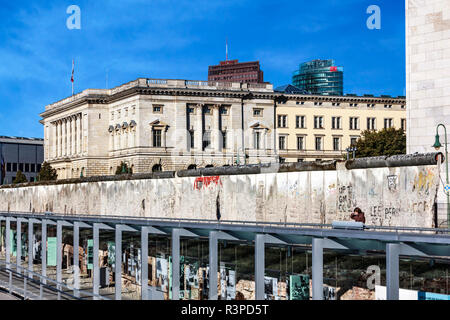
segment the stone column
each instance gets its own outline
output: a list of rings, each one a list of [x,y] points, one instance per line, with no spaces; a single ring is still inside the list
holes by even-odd
[[[174,150],[179,151],[189,151],[190,142],[190,138],[188,130],[189,130],[188,125],[188,120],[189,114],[187,111],[189,104],[176,102],[174,103],[175,111],[175,125],[171,127],[176,131],[173,132]]]
[[[76,152],[79,156],[81,153],[81,118],[81,114],[77,114],[76,117]]]
[[[67,130],[66,129],[66,119],[63,119],[61,124],[62,126],[62,156],[66,156],[67,152],[66,134]]]
[[[132,142],[133,144],[133,131],[131,127],[129,126],[127,129],[127,148],[131,148],[133,147]]]
[[[62,120],[58,120],[60,121],[57,121],[58,132],[57,147],[57,156],[58,158],[62,156]]]
[[[166,142],[167,136],[167,128],[168,130],[167,126],[163,126],[165,127],[162,127],[162,132],[161,139],[162,139],[161,143],[162,147],[166,148],[167,146]]]
[[[221,146],[222,146],[221,136],[220,127],[220,123],[219,119],[220,115],[220,109],[221,105],[218,104],[213,106],[213,116],[212,137],[212,142],[213,150],[221,152],[222,150]]]
[[[72,116],[71,119],[72,134],[71,149],[71,154],[74,155],[76,154],[76,117],[74,116]]]
[[[52,136],[51,140],[52,150],[52,158],[56,158],[57,156],[57,144],[58,140],[57,129],[57,122],[53,122],[55,123],[52,123]]]
[[[88,127],[88,120],[87,115],[83,116],[81,114],[81,138],[82,150],[81,148],[83,155],[86,151],[87,152],[87,140],[84,134],[84,130]]]
[[[51,150],[50,142],[49,131],[48,123],[45,123],[44,126],[44,159],[48,159],[50,155],[50,148]]]
[[[267,154],[267,130],[264,130],[263,135],[263,149],[265,154]]]
[[[114,131],[113,131],[109,133],[109,150],[112,151],[114,150]]]
[[[72,135],[71,137],[72,129],[72,124],[71,117],[68,117],[67,120],[67,127],[66,131],[67,139],[67,155],[71,155],[72,141]]]
[[[195,145],[194,146],[196,150],[202,151],[203,139],[203,123],[202,119],[203,115],[203,104],[197,104],[196,109],[196,124],[194,136],[194,141]]]

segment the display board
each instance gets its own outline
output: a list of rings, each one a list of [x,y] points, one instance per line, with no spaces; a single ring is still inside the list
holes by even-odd
[[[226,273],[226,268],[224,265],[220,265],[220,288],[221,300],[226,300],[227,298],[227,292]]]
[[[33,234],[33,260],[39,261],[42,259],[41,252],[42,247],[41,246],[41,241],[38,241],[36,236],[37,235]]]
[[[450,295],[441,294],[428,292],[423,292],[419,291],[418,294],[418,300],[450,300]]]
[[[227,267],[222,263],[220,266],[220,288],[221,300],[234,300],[236,297],[236,275],[235,270],[230,269],[232,268]]]
[[[107,242],[108,258],[108,266],[109,264],[114,271],[115,269],[115,242],[113,241],[109,241]]]
[[[209,296],[209,266],[207,266],[206,269],[203,269],[202,272],[203,285],[202,288],[202,299],[204,300],[208,300]]]
[[[5,228],[6,227],[1,226],[0,229],[0,248],[3,248],[4,244]]]
[[[235,300],[236,296],[236,274],[235,270],[230,270],[228,271],[227,280],[227,300]]]
[[[88,270],[92,270],[93,268],[94,257],[93,246],[93,239],[88,239],[87,250],[87,268]]]
[[[310,296],[309,283],[309,275],[292,275],[290,276],[289,287],[290,291],[289,294],[290,300],[309,300]]]
[[[47,266],[56,266],[57,256],[57,238],[55,237],[48,237],[47,240]]]
[[[450,300],[450,295],[440,294],[435,293],[418,291],[414,290],[403,289],[399,288],[399,300]],[[381,286],[375,285],[375,300],[387,300],[386,293],[386,286]]]
[[[264,279],[264,283],[265,299],[268,300],[278,300],[278,278],[266,277]]]
[[[170,255],[169,257],[169,280],[168,278],[169,286],[169,299],[172,300],[172,259]]]
[[[336,300],[336,288],[328,286],[324,286],[323,289],[323,299],[326,300]]]
[[[137,249],[137,254],[135,257],[135,275],[136,281],[138,285],[141,285],[141,275],[142,277],[141,270],[142,265],[141,260],[141,249]]]
[[[10,229],[10,246],[13,257],[17,255],[17,234],[15,230]]]
[[[163,258],[157,258],[156,261],[156,269],[157,285],[160,289],[161,291],[165,292],[167,291],[168,281],[168,264],[167,259]]]

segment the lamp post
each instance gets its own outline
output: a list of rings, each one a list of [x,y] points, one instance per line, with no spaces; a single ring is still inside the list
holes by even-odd
[[[350,157],[349,155],[351,151],[353,154],[353,159],[355,159],[356,155],[357,148],[355,147],[350,147],[346,149],[347,153],[347,160],[349,160],[349,156]]]
[[[447,139],[447,133],[445,125],[441,124],[438,124],[436,128],[436,133],[435,142],[433,146],[438,152],[439,148],[440,150],[441,144],[439,140],[439,128],[441,125],[444,129],[445,137],[445,150],[446,170],[446,182],[447,186],[449,185],[449,181],[448,160]],[[447,200],[447,223],[449,229],[450,227],[450,200],[449,191],[444,189],[445,194],[446,192]]]

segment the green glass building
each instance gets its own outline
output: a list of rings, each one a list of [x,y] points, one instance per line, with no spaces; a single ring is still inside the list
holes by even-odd
[[[301,64],[299,69],[293,73],[292,84],[300,89],[316,95],[343,95],[343,67],[335,66],[334,60],[314,60]]]

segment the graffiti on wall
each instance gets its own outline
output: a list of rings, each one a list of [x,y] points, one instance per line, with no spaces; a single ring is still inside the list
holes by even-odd
[[[391,191],[396,191],[397,189],[397,182],[398,178],[397,175],[389,175],[391,176],[387,176],[388,182],[388,189]]]
[[[418,173],[414,179],[414,181],[412,190],[414,193],[414,191],[428,195],[434,184],[433,182],[435,177],[434,174],[433,170],[429,169],[425,169],[427,170],[422,170]]]
[[[218,185],[222,186],[222,182],[221,181],[220,176],[211,176],[207,177],[199,177],[195,179],[194,184],[194,189],[197,190],[206,189],[208,186],[213,185]]]
[[[354,194],[353,186],[349,185],[347,186],[340,186],[338,189],[338,211],[341,212],[352,212],[354,208],[356,205],[355,192]]]

